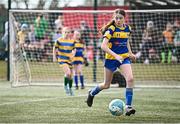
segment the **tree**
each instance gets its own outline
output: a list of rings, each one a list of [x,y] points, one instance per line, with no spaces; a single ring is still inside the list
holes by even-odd
[[[61,1],[57,0],[52,0],[52,1],[49,8],[50,10],[54,9],[58,9],[58,3]]]
[[[30,0],[24,0],[24,2],[27,10],[29,7],[28,8],[29,3],[28,5],[29,1]]]
[[[45,3],[48,1],[46,0],[39,0],[39,2],[37,6],[37,9],[43,9],[45,5]]]
[[[12,0],[12,4],[13,2],[17,5],[16,6],[15,8],[19,8],[19,5],[20,1],[18,0]]]

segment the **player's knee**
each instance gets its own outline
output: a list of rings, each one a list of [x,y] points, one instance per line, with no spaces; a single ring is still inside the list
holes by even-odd
[[[82,75],[82,71],[79,71],[79,75]]]
[[[71,78],[71,73],[68,73],[65,75],[69,78]]]
[[[78,71],[75,71],[75,75],[78,75]]]
[[[106,84],[104,84],[104,89],[106,89],[110,88],[110,85]]]
[[[79,69],[77,73],[78,73],[79,76],[81,73],[81,71]]]
[[[133,77],[129,77],[127,81],[127,82],[131,82],[131,84],[134,80]]]
[[[133,86],[133,81],[134,81],[133,77],[130,77],[126,79],[127,84],[131,86],[132,84]]]

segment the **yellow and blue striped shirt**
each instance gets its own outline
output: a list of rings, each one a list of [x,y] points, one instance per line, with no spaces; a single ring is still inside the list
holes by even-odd
[[[75,45],[76,53],[73,59],[73,62],[78,61],[83,63],[84,61],[84,44],[79,42],[75,42]]]
[[[124,23],[124,27],[122,28],[112,25],[108,28],[103,37],[107,37],[105,38],[109,39],[108,48],[112,49],[111,50],[117,54],[118,54],[124,58],[125,58],[129,57],[127,44],[131,31],[131,27],[129,25],[125,24]],[[114,56],[113,56],[109,54],[107,52],[105,57],[106,59],[115,60]]]
[[[60,38],[55,42],[55,48],[59,49],[58,50],[58,54],[57,59],[58,57],[58,61],[61,65],[61,62],[66,62],[70,64],[71,64],[71,59],[70,59],[72,56],[72,51],[75,47],[75,41],[73,40]]]

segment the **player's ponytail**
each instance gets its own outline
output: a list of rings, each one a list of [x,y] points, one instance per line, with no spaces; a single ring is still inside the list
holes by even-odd
[[[100,29],[100,32],[103,36],[105,32],[112,24],[113,26],[115,22],[114,21],[114,20],[112,20],[110,21]]]

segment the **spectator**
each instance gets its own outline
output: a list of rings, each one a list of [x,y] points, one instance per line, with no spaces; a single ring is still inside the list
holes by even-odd
[[[34,23],[35,37],[37,42],[40,42],[38,43],[39,45],[37,50],[36,48],[36,60],[38,61],[42,61],[44,55],[43,55],[45,51],[44,50],[45,43],[46,45],[49,41],[49,38],[47,34],[49,34],[50,31],[49,28],[48,15],[39,14]]]
[[[62,28],[60,26],[53,35],[53,41],[57,41],[58,38],[62,37]]]
[[[32,25],[34,24],[30,25],[30,31],[28,33],[28,38],[29,44],[27,50],[26,48],[27,53],[27,57],[32,61],[32,60],[37,58],[34,56],[38,53],[34,52],[37,50],[35,49],[38,49],[40,45],[40,43],[38,42],[36,42],[35,33],[34,29],[34,25]]]
[[[171,23],[167,23],[166,28],[163,32],[163,50],[161,54],[161,63],[165,63],[166,61],[167,58],[167,63],[171,63],[172,58],[173,44],[174,33],[173,29],[173,25]]]
[[[3,57],[6,61],[7,60],[8,54],[8,21],[6,21],[5,24],[5,32],[2,38],[2,41],[5,48],[5,51]]]
[[[174,25],[173,23],[173,28],[175,32],[179,30],[180,26],[180,18],[175,18]]]
[[[174,39],[175,53],[175,55],[177,58],[177,62],[180,63],[180,20],[177,18],[174,23],[174,28],[175,32]]]
[[[148,54],[150,53],[148,52],[153,51],[153,54],[157,54],[158,48],[157,50],[159,43],[160,45],[160,34],[158,34],[159,32],[158,30],[154,25],[153,21],[148,21],[147,24],[146,28],[143,33],[142,38],[142,44],[140,45],[141,49],[137,54],[136,53],[137,58],[142,57],[142,59],[144,62],[144,64],[149,64],[149,59],[151,55]],[[156,55],[155,55],[156,57],[158,56]]]
[[[30,25],[30,32],[28,34],[28,38],[30,43],[34,44],[36,41],[34,29],[34,25]]]
[[[62,30],[63,26],[63,19],[62,15],[59,15],[57,19],[56,19],[54,23],[55,23],[55,30],[58,30],[60,27]]]
[[[19,32],[18,33],[18,43],[21,48],[23,48],[27,46],[27,44],[25,44],[27,40],[27,33],[28,25],[26,24],[22,24]]]
[[[82,39],[85,43],[86,47],[89,46],[91,39],[91,35],[90,37],[91,33],[91,30],[87,24],[86,21],[81,21],[80,24],[80,30]]]
[[[45,19],[41,13],[40,16],[39,14],[34,23],[35,36],[37,41],[40,42],[42,41],[40,40],[44,40],[44,38],[45,34],[48,29],[48,21],[46,20]]]
[[[8,21],[6,21],[5,24],[5,32],[2,38],[3,43],[5,47],[5,49],[7,49],[8,43]]]

